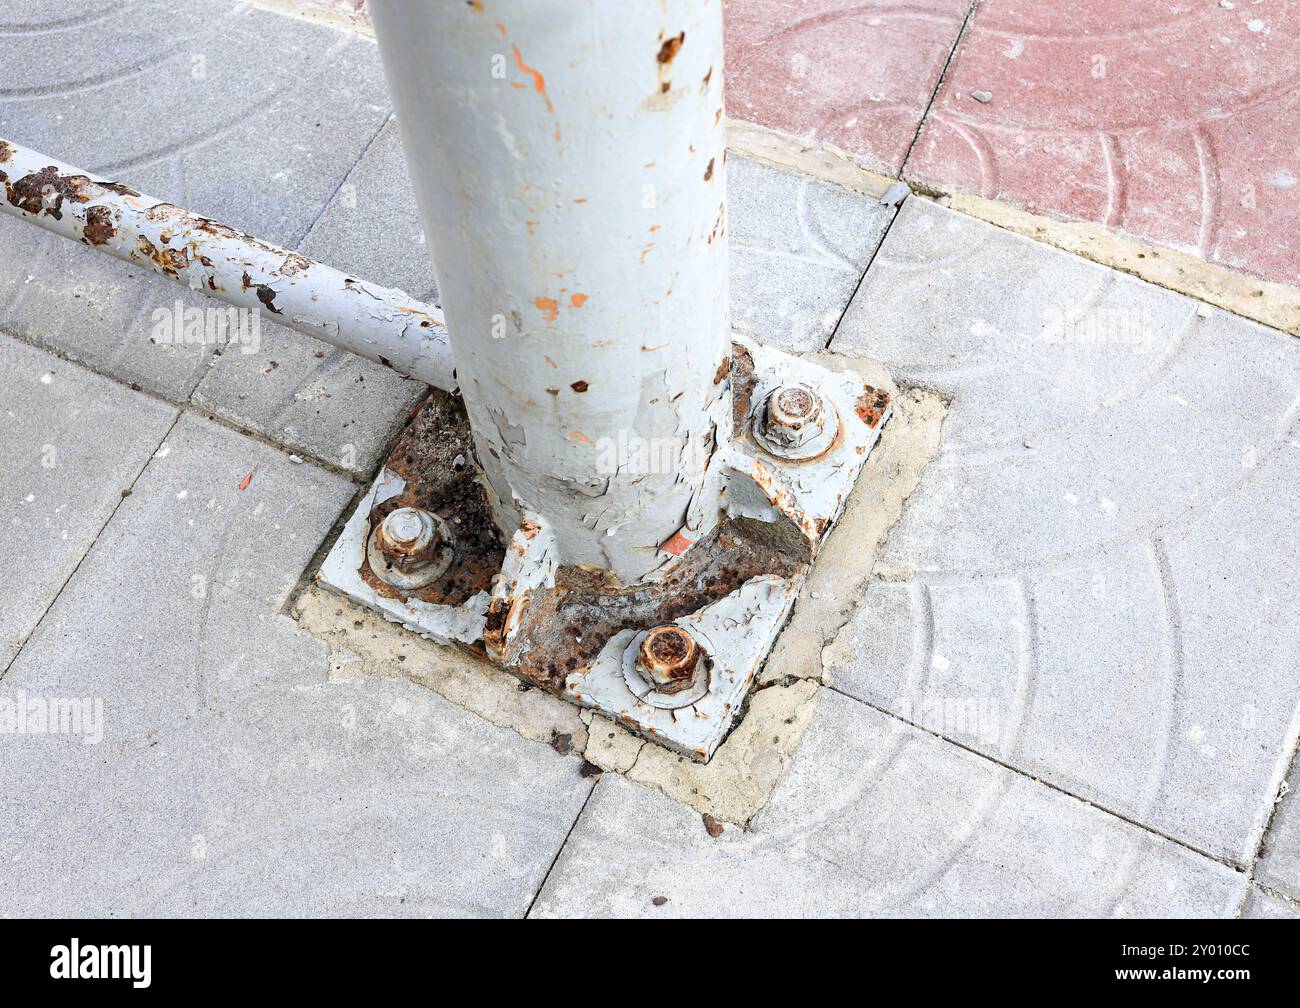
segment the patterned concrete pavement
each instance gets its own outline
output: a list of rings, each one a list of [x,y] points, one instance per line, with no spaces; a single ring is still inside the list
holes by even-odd
[[[34,577],[36,590],[3,597],[0,701],[86,698],[102,702],[102,737],[0,734],[0,908],[15,914],[638,914],[1111,915],[1295,916],[1300,898],[1300,788],[1280,798],[1297,736],[1297,546],[1288,521],[1300,482],[1300,342],[913,198],[899,211],[832,185],[733,156],[730,177],[736,321],[762,339],[809,350],[822,344],[883,359],[902,383],[930,386],[952,400],[941,451],[884,548],[866,597],[823,655],[830,681],[791,773],[749,828],[711,837],[695,812],[612,774],[593,785],[567,760],[405,681],[352,677],[279,611],[417,390],[378,382],[391,374],[268,325],[262,351],[230,360],[150,343],[143,319],[177,292],[15,222],[0,219],[0,328],[21,341],[2,341],[5,582]],[[153,37],[121,52],[218,55],[226,31],[261,52],[319,53],[269,113],[222,124],[238,80],[206,78],[144,184],[376,278],[434,294],[371,43],[241,5],[176,10],[159,3]],[[112,126],[45,116],[60,88],[82,93],[128,138],[140,122],[122,100],[154,64],[66,66],[22,38],[46,17],[69,45],[115,14],[45,3],[5,30],[0,52],[26,66],[23,93],[0,94],[3,131],[75,160],[77,138]],[[290,191],[265,199],[225,173],[274,174],[283,156],[270,131],[296,138]],[[376,96],[374,110],[310,74],[342,60]],[[802,38],[842,19],[819,5]],[[227,161],[220,145],[265,155],[262,163]],[[914,25],[959,24],[930,5]],[[354,434],[350,411],[367,411],[371,425]]]
[[[1300,151],[1293,142],[1300,113],[1292,68],[1300,54],[1299,0],[1190,0],[1159,6],[1140,0],[1097,0],[1083,5],[1014,0],[725,0],[728,116],[790,135],[803,143],[838,148],[869,169],[942,192],[975,194],[1060,220],[1095,222],[1138,239],[1186,252],[1213,265],[1291,285],[1300,285]],[[364,0],[261,0],[271,5],[335,16],[352,30],[369,30]]]
[[[1294,70],[1300,55],[1300,3],[1278,0],[1261,3],[1204,0],[1168,5],[1122,0],[1074,4],[1035,3],[1024,0],[980,0],[905,170],[909,179],[1007,201],[1045,214],[1101,223],[1158,243],[1190,251],[1209,261],[1291,284],[1300,284],[1300,155],[1294,139],[1300,124],[1300,101]]]

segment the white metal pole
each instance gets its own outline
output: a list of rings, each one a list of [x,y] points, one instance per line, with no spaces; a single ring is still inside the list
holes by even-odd
[[[449,391],[455,388],[452,359],[441,312],[395,289],[381,287],[156,198],[144,195],[123,184],[96,176],[0,138],[0,210],[31,221],[52,232],[158,273],[225,302],[264,313],[269,319]]]
[[[461,388],[502,529],[513,532],[522,514],[538,514],[550,527],[563,563],[593,565],[633,583],[662,563],[659,547],[683,527],[692,499],[702,493],[708,460],[730,439],[730,393],[726,375],[730,354],[727,284],[721,0],[665,0],[625,3],[608,0],[477,0],[431,4],[378,0],[371,5],[377,35],[435,265]]]

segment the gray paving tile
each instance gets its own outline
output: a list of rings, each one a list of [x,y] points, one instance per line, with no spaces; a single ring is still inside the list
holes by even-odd
[[[274,612],[352,489],[348,484],[308,465],[294,465],[268,446],[191,416],[184,417],[0,684],[0,705],[85,697],[92,705],[79,733],[0,733],[0,901],[10,913],[49,915],[332,914],[521,914],[534,894],[590,788],[573,761],[485,722],[405,680],[350,679],[331,673],[325,648]]]
[[[817,714],[789,775],[747,833],[729,828],[716,840],[709,837],[696,813],[613,775],[603,776],[534,907],[540,916],[1109,916],[1233,916],[1243,892],[1245,876],[835,693],[823,692]],[[653,896],[668,897],[663,907],[652,906]]]
[[[1282,898],[1262,890],[1255,886],[1251,886],[1243,908],[1242,917],[1246,919],[1300,919],[1300,904]]]
[[[344,468],[360,478],[369,478],[400,425],[427,388],[390,370],[263,320],[263,347],[257,354],[221,354],[194,392],[193,401],[223,417],[303,453]],[[407,291],[420,301],[436,301],[436,287],[395,120],[389,119],[341,185],[300,246],[303,253],[373,282]]]
[[[396,118],[388,120],[344,181],[300,247],[304,253],[346,271],[353,271],[366,280],[405,291],[425,303],[438,302],[433,268],[403,150]]]
[[[67,1],[25,6],[22,21],[29,29],[0,36],[0,59],[9,70],[11,87],[0,89],[0,134],[68,163],[127,181],[136,188],[291,247],[302,238],[389,113],[373,42],[227,0],[179,4],[150,0],[123,8],[87,8]],[[7,332],[66,355],[102,372],[179,402],[190,396],[212,356],[206,346],[160,347],[149,343],[156,309],[170,309],[178,297],[189,307],[215,303],[97,253],[43,233],[24,221],[0,219],[0,308]]]
[[[733,154],[727,158],[728,184],[728,222],[732,323],[735,330],[767,344],[799,351],[824,348],[895,212],[869,197]]]
[[[1256,878],[1265,885],[1300,904],[1300,760],[1296,760],[1291,768],[1285,787],[1278,789],[1286,792],[1277,804],[1276,810],[1267,832],[1255,871]]]
[[[43,231],[28,222],[0,215],[0,312],[5,332],[38,346],[53,350],[94,370],[178,403],[187,400],[213,358],[210,345],[157,342],[153,330],[160,319],[170,318],[179,302],[182,310],[206,307],[216,302],[149,273]]]
[[[0,335],[0,386],[4,388],[0,445],[0,575],[0,675],[4,671],[122,499],[121,493],[142,469],[177,415],[174,409],[42,352]]]
[[[404,420],[428,388],[423,383],[404,378],[392,370],[280,327],[262,324],[260,349],[246,355],[241,348],[226,349],[216,360],[192,395],[193,402],[217,415],[305,455],[330,463],[363,480],[372,475]]]
[[[833,341],[836,349],[880,356],[902,382],[929,385],[953,396],[943,447],[880,554],[889,582],[875,582],[850,628],[831,649],[832,674],[839,689],[948,735],[1216,856],[1245,865],[1253,854],[1279,775],[1300,690],[1294,657],[1300,647],[1300,620],[1284,601],[1295,596],[1300,547],[1282,517],[1300,489],[1300,342],[1058,252],[922,201],[907,201]]]
[[[117,178],[142,190],[289,247],[296,245],[390,112],[373,41],[229,0],[178,3],[153,0],[87,12],[84,5],[67,0],[24,11],[24,21],[34,26],[53,20],[63,27],[4,35],[0,48],[13,85],[0,91],[0,135],[74,165]]]
[[[4,682],[54,692],[70,669],[88,669],[100,696],[122,697],[147,685],[116,723],[139,742],[155,722],[184,719],[191,711],[194,685],[188,672],[194,654],[206,655],[225,620],[213,614],[221,599],[243,599],[256,613],[271,612],[281,606],[354,489],[348,482],[307,464],[295,465],[273,448],[190,414],[182,417],[99,538],[25,647]],[[219,675],[208,684],[214,692],[221,686]]]
[[[338,916],[522,916],[590,789],[572,760],[455,707],[432,692],[401,679],[329,680],[324,647],[281,618],[217,588],[200,632],[191,609],[132,606],[138,637],[134,653],[122,647],[86,664],[65,637],[21,658],[0,698],[86,697],[102,702],[103,737],[96,745],[72,736],[0,736],[0,858],[0,903],[8,913],[45,916]],[[160,686],[170,699],[159,705],[152,695]]]

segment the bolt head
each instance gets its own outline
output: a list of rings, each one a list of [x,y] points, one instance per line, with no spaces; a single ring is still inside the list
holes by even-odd
[[[797,448],[810,442],[823,432],[825,424],[826,410],[821,397],[812,387],[802,384],[793,384],[780,387],[771,393],[766,400],[763,433],[773,442],[787,448]]]
[[[670,624],[653,628],[648,632],[639,649],[636,664],[637,671],[660,693],[674,694],[691,687],[700,664],[701,653],[698,645],[689,632],[681,627]]]

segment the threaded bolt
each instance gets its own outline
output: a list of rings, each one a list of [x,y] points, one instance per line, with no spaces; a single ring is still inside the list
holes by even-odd
[[[379,578],[400,589],[414,590],[432,583],[448,569],[454,557],[454,546],[448,526],[435,514],[418,508],[404,507],[390,512],[374,529],[367,547],[371,569]]]
[[[812,387],[802,384],[781,386],[767,397],[764,418],[763,434],[774,443],[789,449],[798,448],[810,442],[820,435],[824,429],[826,413],[821,396]]]
[[[377,532],[377,544],[381,553],[390,564],[403,570],[409,570],[432,558],[442,544],[442,538],[439,526],[431,514],[420,509],[407,507],[396,509],[384,518]]]
[[[701,656],[700,648],[689,632],[680,626],[669,624],[652,628],[642,642],[638,652],[636,667],[641,676],[660,693],[672,695],[687,689],[694,683]]]

